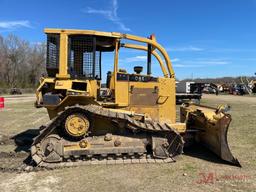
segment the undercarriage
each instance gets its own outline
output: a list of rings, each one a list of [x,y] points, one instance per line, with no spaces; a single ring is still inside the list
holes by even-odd
[[[61,113],[46,126],[41,128],[40,135],[35,139],[31,149],[31,154],[34,161],[40,166],[53,166],[53,163],[67,162],[74,160],[81,160],[85,161],[94,158],[98,159],[111,158],[125,158],[142,159],[149,158],[170,160],[177,155],[181,154],[183,150],[184,142],[181,135],[167,124],[162,124],[148,119],[143,122],[135,119],[126,113],[116,112],[110,109],[106,109],[102,107],[94,105],[67,107],[65,111]],[[90,125],[83,136],[80,135],[76,136],[71,134],[64,130],[68,120],[70,120],[70,116],[74,117],[74,113],[78,116],[84,116],[89,119]],[[83,129],[81,125],[77,125],[77,129],[79,130]],[[100,121],[100,125],[96,122]]]

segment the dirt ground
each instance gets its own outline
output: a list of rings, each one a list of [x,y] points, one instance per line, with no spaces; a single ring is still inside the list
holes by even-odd
[[[94,165],[79,167],[25,173],[0,172],[0,191],[13,192],[28,192],[32,191],[47,192],[70,191],[148,191],[208,191],[256,191],[256,128],[255,124],[256,114],[256,97],[220,95],[203,95],[202,104],[213,106],[220,104],[226,103],[231,106],[231,113],[233,120],[229,129],[228,138],[229,144],[232,152],[240,161],[242,168],[235,167],[225,164],[214,155],[200,146],[196,146],[192,149],[187,149],[184,154],[176,158],[177,162],[168,164],[140,164],[118,165]],[[6,98],[5,108],[0,110],[0,134],[9,137],[28,129],[35,129],[49,120],[45,109],[37,109],[33,107],[33,95],[27,95],[23,97],[12,97]],[[11,142],[0,145],[0,167],[9,166],[16,163],[8,160],[1,152],[8,152],[14,150],[15,145]]]

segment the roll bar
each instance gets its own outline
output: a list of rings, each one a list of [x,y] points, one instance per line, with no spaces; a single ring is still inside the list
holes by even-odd
[[[164,67],[164,62],[162,60],[160,56],[156,51],[157,50],[153,50],[151,53],[153,54],[158,61],[165,77],[168,77],[169,76],[167,71],[166,70],[165,65]],[[145,46],[133,44],[124,43],[126,44],[121,44],[121,47],[135,49],[141,50],[148,51],[148,48]]]
[[[63,51],[66,53],[68,48],[64,45],[64,41],[66,44],[67,40],[67,36],[70,35],[90,35],[101,36],[112,37],[118,39],[125,39],[144,43],[152,45],[152,51],[151,53],[155,56],[159,63],[163,72],[165,77],[175,78],[173,77],[175,76],[171,61],[168,54],[164,48],[157,42],[154,36],[151,37],[153,38],[148,38],[136,36],[135,35],[125,34],[114,32],[105,32],[90,30],[84,30],[64,29],[57,29],[47,28],[43,31],[48,34],[48,33],[61,34],[63,40],[61,41],[63,46]],[[125,47],[130,48],[143,50],[147,51],[148,49],[147,47],[139,45],[131,44],[126,44]],[[157,53],[155,49],[157,49],[161,54],[164,58],[169,74],[167,72],[165,68],[164,63],[161,59],[160,55],[158,54]],[[61,54],[60,57],[64,59],[65,56]],[[64,51],[65,48],[66,51]]]

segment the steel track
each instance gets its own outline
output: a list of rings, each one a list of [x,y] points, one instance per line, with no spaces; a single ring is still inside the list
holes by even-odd
[[[11,173],[16,172],[14,173],[31,172],[43,171],[52,170],[66,168],[82,166],[89,166],[100,165],[104,166],[113,165],[118,165],[139,164],[157,164],[172,163],[176,161],[173,158],[161,159],[154,158],[152,155],[147,155],[137,158],[133,156],[109,157],[109,156],[104,158],[102,157],[96,157],[81,159],[82,158],[76,159],[68,159],[67,161],[59,163],[46,163],[44,162],[37,166],[31,161],[27,163],[23,163],[16,166],[6,167],[1,167],[0,165],[0,172],[4,173],[6,172]],[[9,155],[11,159],[15,154],[11,153]],[[5,158],[7,158],[8,154],[6,154]],[[20,153],[15,153],[18,154]]]
[[[31,154],[32,158],[36,163],[38,167],[50,168],[69,167],[84,165],[99,164],[121,164],[154,163],[166,163],[174,161],[173,157],[183,152],[183,147],[184,143],[183,139],[179,133],[167,124],[163,124],[150,120],[149,120],[144,123],[134,119],[132,117],[125,113],[116,112],[102,107],[101,106],[91,105],[81,106],[78,105],[70,107],[66,107],[64,111],[58,114],[58,116],[52,120],[49,124],[41,128],[40,134],[35,138],[31,148]],[[141,132],[160,133],[165,133],[169,135],[172,139],[169,143],[167,149],[170,153],[170,157],[165,159],[159,159],[155,158],[151,155],[141,155],[133,154],[128,156],[124,154],[116,154],[116,156],[109,156],[105,157],[97,156],[90,157],[90,158],[82,156],[74,158],[73,156],[65,157],[64,162],[55,163],[51,163],[45,162],[40,149],[41,142],[46,138],[51,135],[56,128],[63,122],[68,115],[75,112],[84,112],[89,113],[94,116],[107,119],[111,121],[121,122],[126,124],[126,128],[136,132],[143,131]]]

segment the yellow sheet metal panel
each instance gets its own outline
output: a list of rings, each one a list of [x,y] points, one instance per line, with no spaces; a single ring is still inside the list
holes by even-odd
[[[121,33],[113,32],[106,32],[91,30],[87,30],[71,29],[59,29],[49,28],[45,28],[44,31],[46,33],[61,34],[59,33],[70,35],[90,35],[103,36],[110,37],[119,38],[121,37]]]
[[[98,90],[100,87],[100,85],[97,80],[89,80],[87,86],[88,89],[87,90],[89,91],[90,95],[91,96],[95,98],[95,99],[97,98]]]
[[[110,86],[109,84],[110,87],[109,88],[113,91],[115,88],[115,78],[113,72],[111,75],[110,82]]]
[[[158,82],[129,82],[129,89],[131,89],[131,85],[135,90],[136,88],[141,89],[145,89],[145,94],[147,89],[152,89],[152,96],[147,96],[146,98],[142,97],[142,98],[147,99],[150,103],[148,103],[148,105],[143,106],[139,104],[136,106],[131,106],[130,110],[134,110],[135,112],[146,113],[150,115],[150,117],[161,122],[166,123],[172,123],[172,124],[176,122],[176,111],[175,90],[175,79],[173,78],[158,78]],[[154,104],[153,106],[150,101],[155,98],[153,91],[158,92],[158,93],[155,105]],[[131,96],[129,97],[130,101],[130,106],[131,104]],[[152,97],[152,99],[149,98]]]
[[[118,81],[117,83],[116,81],[115,94],[115,102],[120,106],[128,106],[129,101],[128,98],[128,91],[129,93],[128,86],[128,82],[122,82]]]
[[[70,75],[69,75],[67,70],[68,68],[68,37],[66,34],[60,34],[60,46],[59,51],[60,49],[59,54],[59,73],[55,76],[58,78],[62,78],[67,79],[65,78],[70,78]]]
[[[133,111],[140,114],[144,114],[157,121],[159,120],[159,109],[157,103],[158,94],[157,91],[159,85],[159,81],[153,82],[136,82],[130,81],[129,84],[129,105],[128,110]]]
[[[159,98],[158,102],[159,108],[159,118],[160,122],[176,123],[176,102],[175,83],[175,79],[173,78],[159,78]]]
[[[70,80],[57,80],[55,83],[55,89],[61,89],[65,90],[73,88],[72,87],[72,81]]]
[[[114,64],[113,79],[114,87],[116,87],[116,80],[117,82],[116,78],[118,70],[118,66],[119,52],[119,41],[116,41],[115,44],[114,60]],[[115,92],[115,97],[117,96]]]

